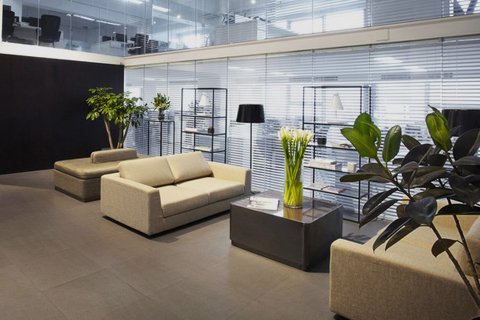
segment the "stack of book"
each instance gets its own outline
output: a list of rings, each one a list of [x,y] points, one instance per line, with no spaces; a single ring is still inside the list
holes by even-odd
[[[340,170],[342,166],[342,164],[334,160],[322,158],[314,158],[316,159],[311,159],[308,165],[308,166],[316,168],[326,169],[333,170]]]

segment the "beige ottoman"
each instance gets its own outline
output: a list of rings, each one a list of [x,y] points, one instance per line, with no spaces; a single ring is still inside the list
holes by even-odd
[[[100,177],[105,174],[118,172],[117,166],[120,161],[138,158],[136,150],[132,149],[112,149],[114,150],[94,151],[89,158],[85,158],[57,161],[54,165],[54,177],[55,189],[84,202],[96,200],[100,199]]]

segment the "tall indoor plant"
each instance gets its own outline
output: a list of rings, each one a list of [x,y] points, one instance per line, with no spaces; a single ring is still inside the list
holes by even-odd
[[[402,135],[401,127],[397,125],[390,128],[383,140],[383,149],[379,155],[382,145],[382,137],[380,129],[373,123],[367,112],[358,116],[352,128],[345,128],[340,131],[352,144],[362,157],[369,157],[372,162],[363,166],[357,173],[344,175],[340,180],[344,182],[354,182],[366,180],[391,184],[391,188],[373,196],[366,202],[362,209],[363,217],[360,223],[361,226],[371,221],[397,203],[397,218],[378,237],[372,246],[374,250],[386,242],[386,250],[419,227],[430,227],[437,238],[431,249],[431,253],[435,256],[446,253],[463,281],[476,305],[480,310],[480,282],[472,255],[459,221],[458,215],[480,215],[480,159],[477,155],[480,144],[480,129],[474,129],[466,132],[453,143],[451,137],[451,132],[446,119],[436,108],[431,107],[432,111],[426,117],[426,122],[433,144],[422,144],[409,135]],[[435,225],[434,217],[438,215],[450,215],[456,225],[460,241],[442,237]],[[474,272],[473,276],[470,280],[449,248],[456,242],[461,242],[469,263],[469,268]],[[399,152],[401,141],[410,150],[402,159],[395,159]],[[438,210],[436,200],[446,198],[448,204]],[[407,200],[391,199],[393,194],[401,194]]]
[[[91,96],[85,101],[93,109],[87,114],[86,119],[93,120],[102,117],[108,137],[110,149],[119,148],[123,148],[126,137],[130,126],[138,127],[144,114],[148,109],[139,97],[130,97],[128,92],[116,93],[112,92],[112,88],[106,87],[98,87],[89,89]],[[110,125],[116,126],[118,130],[117,142],[114,143]]]
[[[152,104],[154,109],[158,111],[158,119],[162,122],[165,118],[165,111],[169,109],[171,103],[169,97],[165,94],[157,93],[157,94],[154,98]]]
[[[313,136],[312,131],[298,129],[294,129],[286,127],[282,127],[278,133],[278,137],[281,142],[285,157],[285,175],[284,198],[284,206],[292,208],[301,208],[303,199],[302,165],[305,152],[308,144]]]

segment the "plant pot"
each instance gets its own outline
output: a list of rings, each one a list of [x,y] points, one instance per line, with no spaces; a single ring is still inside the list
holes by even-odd
[[[160,121],[164,121],[165,119],[165,112],[163,109],[162,111],[158,111],[158,120]]]

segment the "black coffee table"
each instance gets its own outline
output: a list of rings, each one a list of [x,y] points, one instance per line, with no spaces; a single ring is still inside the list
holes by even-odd
[[[249,198],[242,199],[231,203],[230,228],[230,238],[233,245],[300,269],[306,270],[310,267],[329,254],[331,243],[342,236],[343,219],[342,214],[342,206],[312,198],[304,197],[303,209],[291,209],[283,207],[283,193],[274,191],[269,191],[254,195],[258,197],[263,197],[280,199],[278,210],[263,210],[255,208],[249,208]]]

